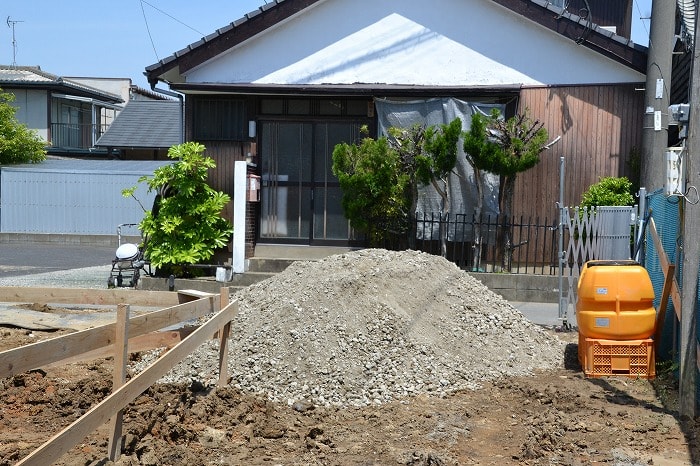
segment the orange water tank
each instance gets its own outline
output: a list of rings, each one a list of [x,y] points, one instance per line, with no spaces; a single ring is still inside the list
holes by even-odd
[[[653,306],[654,294],[653,287],[647,271],[638,262],[630,260],[596,260],[585,263],[578,281],[578,300],[576,306],[576,316],[580,337],[615,340],[636,340],[649,338],[655,331],[656,311]]]

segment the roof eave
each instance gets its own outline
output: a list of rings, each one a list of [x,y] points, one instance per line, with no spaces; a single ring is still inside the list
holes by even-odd
[[[475,95],[510,96],[517,95],[521,89],[521,85],[485,86],[440,86],[406,85],[374,84],[324,84],[292,85],[241,83],[237,84],[225,83],[181,83],[170,85],[174,90],[186,94],[220,94],[224,93],[246,95],[285,95],[308,96],[333,96],[356,97],[384,96],[388,97],[407,96],[433,96],[438,94],[442,96],[462,96]]]

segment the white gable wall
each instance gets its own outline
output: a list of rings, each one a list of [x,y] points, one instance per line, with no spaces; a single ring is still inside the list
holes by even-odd
[[[480,0],[434,0],[428,3],[423,0],[326,0],[185,74],[188,83],[248,83],[297,85],[308,84],[385,84],[441,86],[590,84],[645,81],[644,75],[592,51],[498,5]]]

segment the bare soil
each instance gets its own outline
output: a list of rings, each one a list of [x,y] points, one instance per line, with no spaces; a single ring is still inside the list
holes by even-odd
[[[115,464],[107,460],[108,429],[106,424],[54,463],[60,465],[168,465],[255,464],[274,465],[548,465],[552,464],[575,465],[604,464],[627,465],[700,465],[699,422],[677,419],[674,379],[662,373],[655,381],[620,378],[588,379],[583,376],[576,360],[576,333],[557,333],[571,343],[567,346],[565,368],[528,377],[513,377],[485,384],[483,388],[442,397],[417,396],[406,400],[360,408],[332,408],[278,404],[228,388],[214,388],[195,383],[155,385],[125,410],[123,455]],[[110,393],[112,364],[110,359],[39,370],[0,380],[0,465],[14,464],[71,423]],[[67,332],[39,332],[7,327],[0,329],[0,351]]]

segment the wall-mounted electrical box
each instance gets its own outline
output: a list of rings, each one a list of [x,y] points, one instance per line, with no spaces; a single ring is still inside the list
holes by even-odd
[[[676,125],[688,122],[689,118],[690,104],[676,104],[669,106],[668,110],[669,116],[669,125]]]
[[[682,196],[685,192],[685,179],[683,159],[685,147],[668,147],[665,152],[666,164],[666,170],[665,193],[666,196]]]

